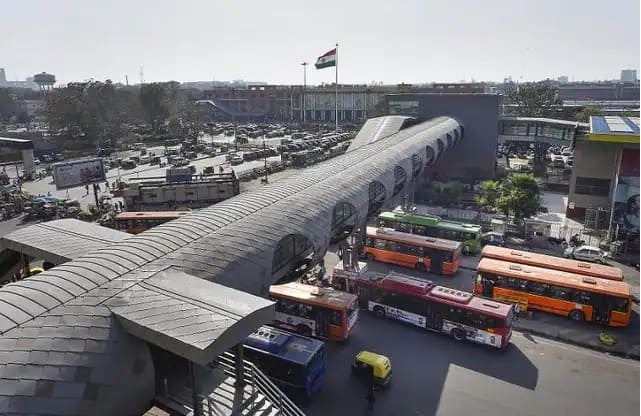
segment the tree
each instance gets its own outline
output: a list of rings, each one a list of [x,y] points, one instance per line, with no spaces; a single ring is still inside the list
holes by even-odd
[[[580,111],[576,114],[576,120],[580,122],[589,122],[591,116],[600,115],[604,114],[603,113],[601,109],[596,107],[586,106],[588,107],[585,107]]]
[[[149,83],[141,85],[139,97],[141,106],[147,120],[150,124],[153,132],[157,133],[161,125],[166,121],[169,116],[169,107],[167,101],[168,92],[165,83]]]
[[[507,92],[506,103],[512,105],[507,108],[507,114],[525,117],[543,117],[554,118],[562,108],[562,101],[559,96],[557,88],[544,82],[539,82],[535,83],[530,83],[522,84],[517,87],[512,89]]]
[[[115,87],[110,80],[103,82],[91,80],[86,82],[69,83],[64,87],[54,89],[48,96],[44,111],[45,116],[51,128],[63,132],[72,137],[86,137],[91,144],[101,145],[105,143],[109,143],[116,138],[120,131],[120,120],[118,114],[119,107]]]
[[[541,192],[539,185],[533,176],[529,174],[514,174],[501,181],[486,181],[481,184],[481,194],[478,200],[481,205],[491,208],[502,213],[506,216],[511,216],[517,220],[530,217],[544,210],[541,204],[540,196]]]

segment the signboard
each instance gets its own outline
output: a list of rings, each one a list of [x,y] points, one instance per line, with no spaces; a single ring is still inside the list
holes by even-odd
[[[53,164],[53,172],[54,182],[58,190],[87,185],[88,184],[104,182],[106,179],[106,175],[102,159],[97,158],[93,159],[85,159]]]
[[[495,293],[494,295],[494,299],[502,302],[514,304],[519,304],[519,313],[523,313],[527,312],[528,308],[528,301],[527,297],[517,296]]]

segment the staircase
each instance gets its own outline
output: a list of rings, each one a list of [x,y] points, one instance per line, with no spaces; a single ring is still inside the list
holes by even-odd
[[[207,378],[201,378],[198,383],[198,400],[201,416],[306,416],[303,412],[274,384],[251,362],[243,361],[244,386],[237,386],[237,381],[235,377],[235,358],[233,353],[225,353],[209,366],[209,373]],[[195,416],[193,405],[193,390],[185,384],[180,390],[156,396],[156,404],[176,415],[187,416]]]

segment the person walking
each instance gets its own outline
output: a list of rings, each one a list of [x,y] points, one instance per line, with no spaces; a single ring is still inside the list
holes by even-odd
[[[89,184],[87,184],[85,185],[86,193],[85,195],[89,195]]]
[[[368,410],[371,411],[375,408],[374,407],[376,399],[374,393],[374,384],[370,382],[368,389],[367,397],[366,398],[367,400]]]

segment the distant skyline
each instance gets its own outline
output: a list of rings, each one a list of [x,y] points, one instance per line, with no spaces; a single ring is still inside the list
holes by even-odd
[[[145,82],[175,80],[183,82],[239,79],[277,84],[302,84],[302,61],[313,64],[317,57],[339,44],[339,83],[405,83],[476,81],[500,81],[510,76],[516,81],[529,81],[566,76],[571,80],[619,79],[621,69],[639,69],[639,1],[619,0],[614,8],[594,0],[542,1],[508,0],[429,2],[423,0],[377,1],[327,1],[317,4],[298,1],[174,1],[156,0],[126,1],[33,0],[7,2],[2,5],[3,23],[0,27],[0,68],[5,68],[7,80],[21,80],[43,71],[55,74],[59,84],[92,78],[124,83],[127,74],[131,83],[139,83],[142,65]],[[310,64],[307,71],[308,84],[334,83],[334,69],[315,70]]]

